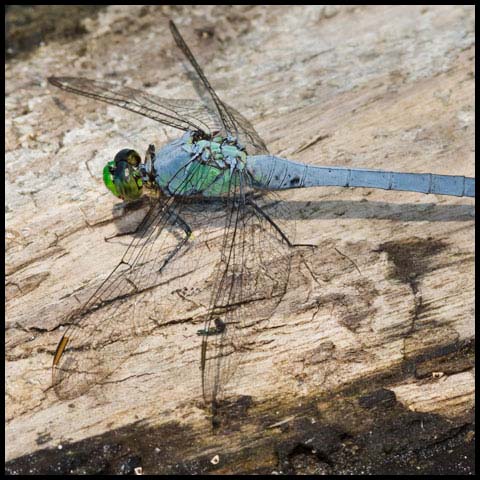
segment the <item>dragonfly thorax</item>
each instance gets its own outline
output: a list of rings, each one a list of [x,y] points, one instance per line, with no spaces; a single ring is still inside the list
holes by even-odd
[[[207,165],[223,170],[244,170],[246,159],[246,153],[244,147],[241,146],[234,137],[229,136],[225,137],[220,135],[217,135],[210,138],[206,138],[198,139],[194,136],[190,136],[183,148],[188,152],[192,154],[192,158],[196,158],[201,162]]]
[[[166,196],[192,196],[201,195],[207,197],[214,197],[227,195],[230,189],[239,185],[246,170],[247,156],[244,148],[232,137],[217,134],[213,136],[199,135],[195,132],[187,132],[183,137],[166,145],[156,153],[153,165],[153,172],[156,184]]]

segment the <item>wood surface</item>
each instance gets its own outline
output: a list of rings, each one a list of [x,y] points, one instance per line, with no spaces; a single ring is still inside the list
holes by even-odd
[[[88,297],[122,257],[127,238],[105,243],[104,238],[136,225],[145,209],[127,209],[102,186],[101,169],[122,148],[134,148],[142,154],[150,143],[160,146],[181,133],[143,117],[54,89],[45,82],[49,75],[68,75],[119,81],[167,98],[198,98],[168,28],[168,18],[174,19],[220,97],[249,118],[273,154],[313,164],[475,176],[474,146],[475,130],[474,96],[475,14],[473,6],[346,6],[162,7],[110,6],[96,18],[83,20],[87,33],[74,40],[46,43],[26,58],[10,60],[6,67],[6,460],[10,460],[48,448],[55,448],[138,425],[161,429],[176,424],[149,445],[163,456],[141,463],[145,471],[175,472],[174,462],[197,462],[198,471],[233,472],[281,469],[280,445],[298,440],[299,419],[309,419],[309,425],[339,425],[348,420],[352,436],[368,428],[369,411],[358,406],[374,392],[393,391],[396,408],[457,422],[473,409],[474,377],[471,343],[474,338],[474,199],[363,189],[324,188],[293,190],[281,194],[295,219],[297,242],[316,245],[295,256],[288,291],[269,322],[248,346],[225,394],[232,401],[231,417],[219,431],[212,432],[211,419],[201,400],[200,339],[195,333],[203,324],[204,309],[190,307],[178,295],[178,308],[111,377],[76,399],[60,400],[51,387],[51,362],[68,313]],[[192,275],[191,284],[208,293],[203,274]],[[207,249],[200,250],[205,268],[214,268]],[[343,415],[348,404],[357,406]]]

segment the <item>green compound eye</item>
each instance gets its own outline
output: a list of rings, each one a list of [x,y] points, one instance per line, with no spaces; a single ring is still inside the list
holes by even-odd
[[[103,179],[106,186],[117,198],[128,201],[137,200],[142,194],[142,190],[143,184],[138,167],[141,162],[140,156],[133,150],[124,149],[117,153],[114,160],[107,163],[103,170]]]
[[[121,198],[113,180],[114,173],[115,171],[115,162],[113,161],[109,161],[105,166],[103,170],[103,180],[106,186],[117,198]]]

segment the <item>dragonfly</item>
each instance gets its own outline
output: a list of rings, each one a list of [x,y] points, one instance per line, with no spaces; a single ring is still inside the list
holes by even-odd
[[[157,150],[150,144],[143,159],[134,149],[122,149],[103,168],[103,180],[109,191],[126,203],[144,197],[148,199],[149,208],[118,264],[80,308],[71,313],[65,322],[67,326],[53,356],[52,383],[60,398],[72,398],[81,395],[110,376],[155,329],[171,320],[179,303],[170,299],[166,289],[178,286],[177,292],[196,306],[203,305],[204,327],[196,333],[201,337],[201,373],[203,399],[214,415],[221,403],[227,385],[238,367],[240,355],[252,348],[254,336],[266,325],[287,290],[293,259],[300,244],[295,243],[295,229],[286,203],[277,195],[281,190],[333,186],[400,190],[430,194],[475,197],[475,178],[428,173],[424,174],[311,165],[272,155],[249,121],[219,98],[174,23],[170,21],[169,26],[175,42],[195,72],[197,79],[206,92],[206,100],[168,99],[114,83],[77,77],[49,77],[49,83],[63,90],[120,107],[182,131],[182,136]],[[192,276],[203,286],[202,301],[194,302],[188,286]],[[201,275],[206,269],[202,262],[208,257],[211,263],[210,274]],[[213,220],[206,224],[204,219],[208,211]]]

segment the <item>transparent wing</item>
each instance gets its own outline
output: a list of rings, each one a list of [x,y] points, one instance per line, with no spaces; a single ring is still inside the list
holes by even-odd
[[[235,124],[239,143],[246,148],[247,153],[250,155],[260,155],[269,153],[268,149],[263,140],[256,131],[251,123],[241,114],[238,111],[222,102],[225,109],[230,112]]]
[[[169,21],[170,30],[177,45],[193,67],[212,99],[223,127],[225,131],[231,133],[236,137],[238,137],[238,132],[236,128],[236,125],[230,112],[226,109],[216,93],[210,84],[191,51],[172,20]]]
[[[53,85],[63,90],[91,98],[120,107],[147,117],[164,124],[183,130],[201,131],[208,135],[215,130],[219,131],[220,127],[217,116],[200,102],[193,100],[173,100],[167,99],[129,87],[121,86],[108,82],[77,77],[49,77],[48,81]]]
[[[288,237],[283,229],[289,216],[288,212],[280,212],[285,207],[270,194],[255,196],[248,179],[243,173],[239,172],[236,185],[231,185],[229,198],[227,200],[227,212],[220,258],[215,276],[216,280],[211,299],[209,312],[203,332],[201,361],[203,394],[206,403],[212,406],[212,413],[215,415],[223,397],[228,383],[241,363],[242,356],[254,348],[257,335],[267,327],[268,321],[287,289],[293,248],[288,243],[294,241],[294,227],[293,219],[288,228]]]
[[[209,82],[188,46],[181,35],[173,21],[169,20],[169,25],[175,42],[192,66],[212,99],[223,129],[228,133],[235,137],[245,147],[250,155],[257,155],[268,151],[265,144],[248,120],[232,108],[222,102]]]
[[[202,132],[206,135],[210,135],[221,130],[222,125],[217,114],[202,102],[189,99],[167,99],[129,87],[121,86],[108,82],[78,77],[49,77],[48,81],[53,85],[65,91],[77,94],[120,107],[147,117],[166,125],[186,131],[189,130]],[[268,152],[265,145],[248,120],[232,108],[225,106],[238,125],[240,141],[247,147],[247,152],[252,155]]]
[[[172,197],[165,199],[153,199],[151,207],[135,233],[134,237],[118,265],[96,290],[87,302],[77,311],[72,313],[66,321],[69,325],[59,343],[53,359],[52,383],[59,398],[74,398],[86,392],[89,388],[105,379],[118,368],[153,330],[164,324],[178,307],[178,298],[173,298],[171,292],[188,286],[190,276],[197,271],[199,256],[191,254],[198,243],[190,234],[189,225],[182,219],[182,214],[188,212],[189,206]],[[207,178],[204,178],[194,161],[185,182],[189,182],[193,176],[200,189],[208,187]]]

